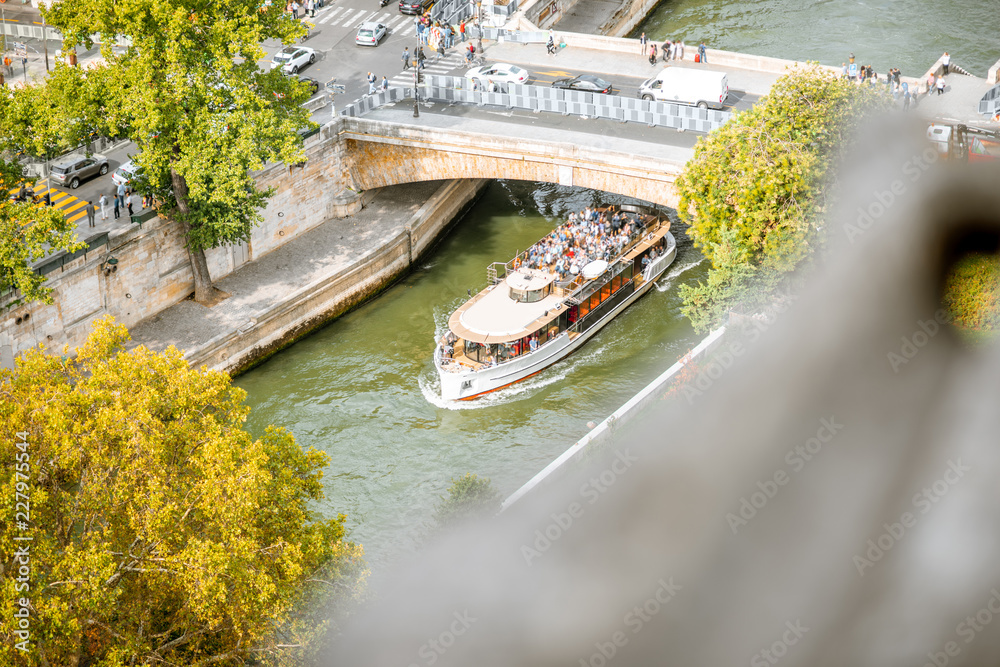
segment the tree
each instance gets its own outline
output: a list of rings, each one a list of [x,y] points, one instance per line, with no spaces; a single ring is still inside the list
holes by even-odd
[[[766,292],[781,283],[788,274],[807,263],[824,244],[823,219],[829,205],[827,190],[833,164],[851,142],[852,134],[868,113],[889,109],[892,100],[883,86],[859,85],[813,66],[782,75],[763,100],[699,142],[677,185],[680,194],[679,215],[690,224],[688,234],[712,263],[707,284],[682,287],[685,309],[700,330],[712,328],[732,306],[752,293]],[[746,281],[753,277],[753,287]]]
[[[61,212],[41,204],[11,201],[7,194],[9,190],[19,188],[22,184],[30,185],[32,180],[25,176],[23,168],[17,161],[0,159],[0,191],[3,195],[0,205],[0,293],[10,290],[19,290],[21,302],[40,300],[51,304],[51,289],[44,286],[46,278],[33,270],[30,264],[50,253],[61,250],[72,253],[87,245],[76,237],[74,224],[68,222]]]
[[[94,33],[105,36],[100,48],[106,64],[87,70],[61,66],[43,86],[57,90],[46,94],[52,99],[66,99],[68,90],[78,92],[71,106],[75,118],[93,119],[105,136],[128,136],[142,150],[136,159],[163,212],[171,214],[184,225],[195,282],[195,299],[209,303],[215,296],[204,250],[247,240],[253,227],[261,220],[260,209],[273,192],[258,189],[249,173],[269,162],[297,163],[303,158],[300,131],[311,127],[307,111],[299,105],[309,96],[308,86],[277,71],[262,72],[256,62],[265,55],[260,45],[264,39],[278,39],[287,44],[304,30],[276,4],[262,9],[258,0],[234,0],[217,3],[193,3],[188,0],[80,0],[56,3],[43,11],[49,24],[63,31],[65,51],[81,44],[92,49]],[[64,109],[47,115],[42,123],[50,127],[67,118]],[[113,37],[127,37],[131,45],[122,49],[115,48]]]
[[[0,523],[0,567],[3,571],[0,664],[94,665],[203,664],[285,663],[309,650],[302,640],[319,638],[326,631],[302,607],[333,587],[353,589],[363,574],[359,548],[345,539],[343,518],[318,520],[309,506],[323,497],[321,480],[326,454],[302,450],[287,431],[272,426],[256,441],[243,429],[248,413],[243,393],[224,373],[192,369],[173,347],[160,355],[140,346],[127,352],[128,332],[107,317],[99,322],[74,359],[51,355],[40,347],[21,356],[14,371],[0,370],[0,448],[3,519]],[[17,536],[31,535],[26,588],[18,589]],[[19,608],[30,609],[30,653],[23,653],[15,647]],[[30,504],[30,523],[19,525],[15,503],[19,491]]]
[[[440,527],[475,519],[487,518],[494,515],[499,509],[500,502],[502,498],[500,493],[492,484],[489,478],[479,478],[476,474],[468,473],[461,478],[453,479],[447,497],[443,497],[435,512],[435,520]]]

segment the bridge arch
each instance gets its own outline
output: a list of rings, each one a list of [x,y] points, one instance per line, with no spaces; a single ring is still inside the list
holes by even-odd
[[[624,195],[676,209],[679,198],[674,183],[684,163],[653,154],[639,155],[589,146],[585,142],[594,135],[573,133],[582,140],[578,143],[531,140],[458,130],[401,124],[362,118],[344,118],[339,134],[343,147],[344,167],[353,188],[359,191],[411,182],[468,178],[507,179],[546,182],[587,188]]]

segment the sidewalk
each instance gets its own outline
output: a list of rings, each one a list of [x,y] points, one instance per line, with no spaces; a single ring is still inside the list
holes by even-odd
[[[190,300],[185,300],[141,322],[131,329],[133,343],[160,351],[171,345],[187,353],[189,358],[197,355],[199,349],[215,339],[240,330],[264,318],[266,314],[282,305],[292,294],[346,270],[364,257],[378,250],[387,238],[392,238],[403,230],[410,219],[443,184],[438,180],[384,188],[360,213],[347,218],[330,220],[262,257],[250,262],[215,284],[230,297],[210,308]]]
[[[635,55],[618,52],[574,47],[569,36],[567,47],[550,56],[542,44],[490,43],[484,51],[488,61],[513,62],[524,64],[531,70],[557,70],[564,68],[643,78],[649,78],[668,65],[659,61],[652,67],[645,56],[640,53],[639,41],[635,40]],[[690,59],[697,48],[689,46],[686,52],[687,59],[683,61],[669,61],[669,65],[717,71],[725,71],[728,75],[730,90],[738,90],[757,95],[765,95],[781,75],[729,67],[725,68],[707,64],[696,64]]]

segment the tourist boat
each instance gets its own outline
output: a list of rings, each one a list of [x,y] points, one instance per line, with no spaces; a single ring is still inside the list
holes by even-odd
[[[646,293],[676,258],[676,246],[669,220],[641,207],[623,205],[583,212],[584,222],[574,216],[529,249],[505,263],[495,262],[487,268],[488,286],[459,307],[449,318],[449,329],[436,348],[434,359],[440,378],[443,400],[467,400],[492,392],[536,374],[576,350],[617,315]],[[602,220],[606,225],[605,232],[593,233]]]

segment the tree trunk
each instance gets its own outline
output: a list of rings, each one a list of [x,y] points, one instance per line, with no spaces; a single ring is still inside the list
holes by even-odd
[[[204,249],[195,249],[191,247],[190,236],[191,227],[186,218],[182,223],[187,240],[186,247],[190,258],[195,287],[194,300],[199,303],[210,306],[217,303],[228,295],[214,287],[209,270]],[[171,168],[171,180],[179,211],[185,219],[190,210],[188,203],[188,190],[185,178]]]

